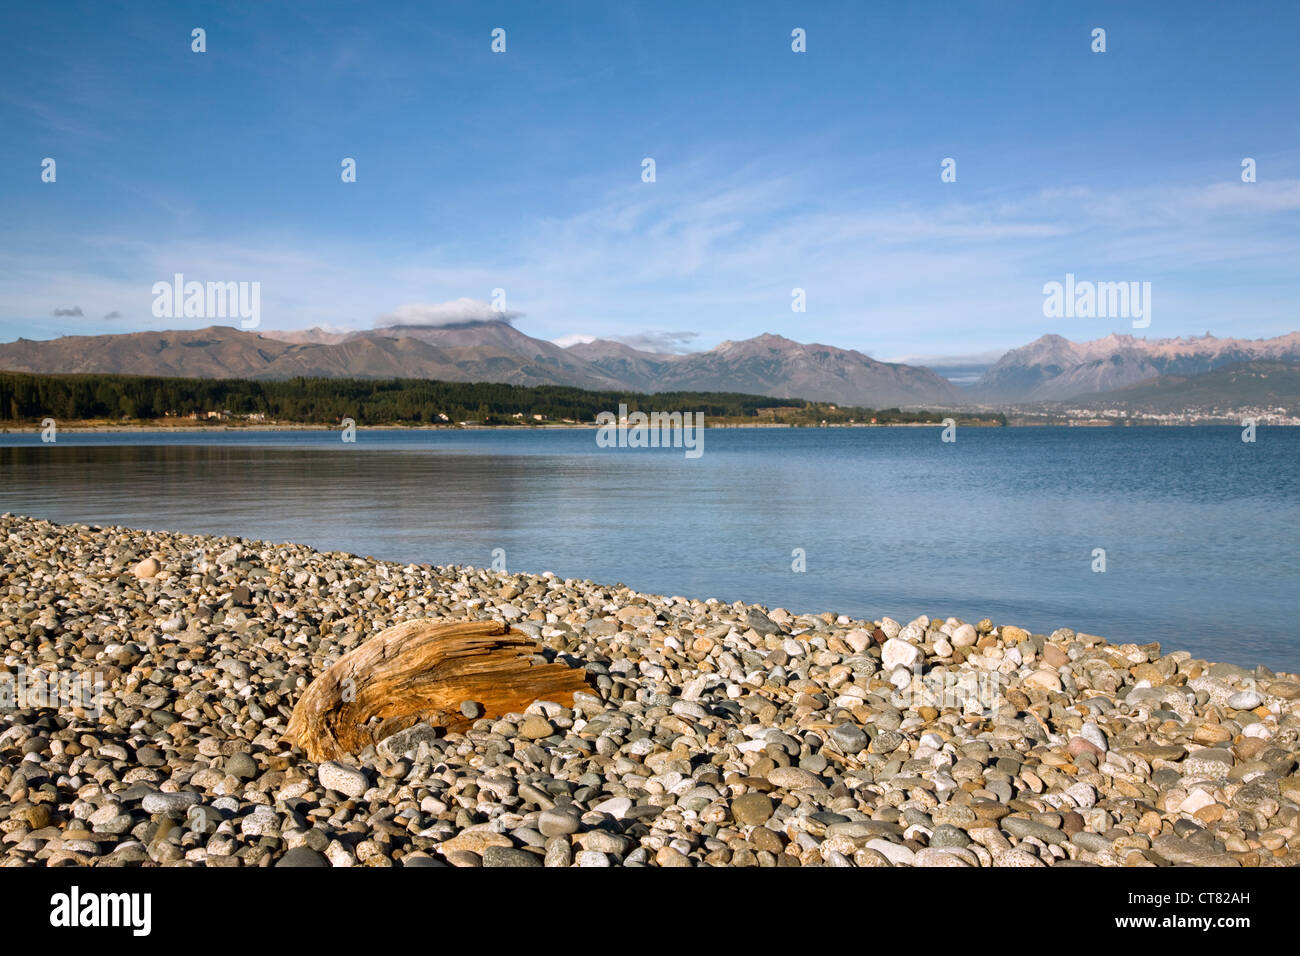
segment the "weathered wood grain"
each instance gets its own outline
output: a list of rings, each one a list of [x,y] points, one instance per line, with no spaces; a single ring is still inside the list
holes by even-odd
[[[351,651],[313,681],[294,708],[284,739],[302,748],[313,761],[334,760],[357,752],[393,733],[422,721],[454,731],[473,723],[458,711],[462,701],[481,703],[488,718],[523,710],[535,700],[549,700],[571,707],[574,692],[588,689],[584,672],[558,663],[539,663],[531,658],[543,649],[528,636],[497,621],[449,622],[418,620],[392,626]]]

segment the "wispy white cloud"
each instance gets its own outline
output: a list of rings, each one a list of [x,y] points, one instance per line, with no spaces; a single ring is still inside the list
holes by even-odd
[[[1252,184],[1190,182],[1105,192],[1085,187],[1063,187],[1012,197],[963,192],[940,204],[892,202],[829,192],[813,177],[807,181],[754,166],[730,169],[702,161],[681,166],[658,182],[613,189],[558,217],[522,216],[501,226],[490,257],[450,239],[415,247],[387,248],[281,232],[235,239],[212,232],[207,240],[54,234],[33,247],[29,235],[0,235],[0,282],[5,287],[0,325],[9,338],[51,327],[50,312],[75,300],[91,315],[120,312],[123,326],[158,328],[149,311],[151,284],[178,271],[195,280],[261,280],[264,325],[284,329],[323,325],[357,328],[378,324],[441,324],[503,317],[487,305],[493,289],[504,289],[528,333],[571,343],[580,335],[616,339],[654,350],[711,345],[768,331],[883,354],[929,356],[980,351],[1052,332],[1087,338],[1123,328],[1049,326],[1042,314],[1041,284],[1068,271],[1101,279],[1152,280],[1161,335],[1204,330],[1243,336],[1274,334],[1294,325],[1294,268],[1300,242],[1289,223],[1300,204],[1300,180]],[[791,312],[791,292],[797,286],[807,294],[807,312]],[[633,332],[628,329],[691,329],[699,338],[662,339],[690,333]]]
[[[524,314],[495,308],[491,302],[463,297],[450,301],[433,304],[414,304],[402,305],[375,320],[375,327],[412,326],[444,327],[479,322],[497,321],[512,322]]]
[[[611,336],[613,340],[639,350],[655,353],[681,353],[691,351],[694,341],[699,338],[699,333],[692,331],[647,331],[635,334]]]

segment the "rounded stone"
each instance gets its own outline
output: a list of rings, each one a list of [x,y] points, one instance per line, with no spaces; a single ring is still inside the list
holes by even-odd
[[[936,827],[929,838],[929,846],[935,848],[948,848],[952,847],[961,848],[970,845],[971,839],[964,831],[955,826],[948,824],[943,824]]]
[[[1245,690],[1233,694],[1228,698],[1227,703],[1230,708],[1237,710],[1253,710],[1259,707],[1263,703],[1262,698],[1255,690]]]
[[[545,849],[544,867],[569,867],[572,863],[572,847],[567,836],[561,836],[548,839]]]
[[[900,667],[910,670],[920,658],[921,652],[917,646],[905,640],[900,636],[886,641],[882,649],[882,662],[885,670],[891,672]]]
[[[962,624],[953,630],[951,638],[951,644],[955,647],[966,647],[973,646],[978,638],[975,627],[969,624]]]
[[[749,792],[731,801],[730,807],[732,815],[738,823],[748,826],[756,826],[761,825],[771,818],[774,811],[773,801],[768,795],[760,792]]]
[[[784,766],[786,767],[776,767],[767,774],[767,780],[776,787],[793,790],[802,789],[818,788],[822,786],[820,779],[814,774],[806,770],[795,767]]]
[[[243,780],[253,779],[258,776],[258,768],[255,760],[248,752],[240,751],[228,757],[225,764],[225,772]]]
[[[490,846],[484,849],[482,856],[482,867],[543,867],[543,858],[524,850],[511,847],[497,846]]]
[[[867,735],[861,728],[854,724],[845,722],[832,729],[829,733],[831,742],[840,753],[854,755],[865,749],[869,742]]]
[[[355,798],[362,797],[368,788],[368,780],[364,772],[358,768],[333,761],[327,761],[318,766],[318,779],[321,785],[328,789]]]
[[[307,846],[298,846],[289,850],[275,863],[275,867],[331,867],[328,859],[321,853]]]
[[[539,715],[531,714],[526,716],[519,726],[518,732],[521,737],[530,740],[538,740],[551,736],[555,731],[550,721]]]
[[[655,862],[662,867],[688,867],[692,866],[690,858],[672,846],[665,846],[658,850],[655,857]]]
[[[1099,727],[1096,723],[1090,722],[1085,722],[1082,727],[1079,735],[1099,751],[1105,753],[1109,748],[1109,742],[1107,736]]]
[[[576,808],[566,807],[556,807],[542,811],[538,818],[537,828],[546,837],[566,836],[578,832],[581,827],[580,813]]]
[[[149,579],[153,578],[157,575],[161,568],[159,562],[155,559],[150,557],[142,560],[134,567],[132,572],[135,577],[139,579]]]
[[[145,795],[141,801],[141,807],[148,814],[184,811],[200,802],[201,798],[200,794],[192,791],[182,791],[172,793],[156,792]]]

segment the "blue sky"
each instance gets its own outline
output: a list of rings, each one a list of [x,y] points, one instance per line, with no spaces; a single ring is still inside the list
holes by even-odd
[[[501,287],[519,328],[542,338],[625,337],[701,348],[766,332],[860,349],[883,359],[996,352],[1053,331],[1079,341],[1132,330],[1129,319],[1045,319],[1042,286],[1071,272],[1083,280],[1152,282],[1152,325],[1136,335],[1274,336],[1300,328],[1300,86],[1295,50],[1300,4],[992,2],[986,3],[392,3],[379,7],[314,1],[309,3],[8,3],[0,15],[0,340],[211,325],[211,321],[153,318],[152,285],[181,271],[189,280],[261,282],[263,328],[372,327],[382,316],[465,299],[485,302]],[[357,159],[357,183],[340,181],[342,158]],[[191,28],[206,29],[207,53],[191,52]],[[807,53],[791,52],[792,28],[807,30]],[[1258,182],[1241,182],[1242,158],[1256,159]],[[940,182],[943,158],[956,159],[957,182]],[[806,289],[807,312],[790,310],[792,288]],[[490,51],[493,28],[506,29],[506,53]],[[41,182],[43,158],[56,159],[57,182]],[[1106,53],[1091,52],[1093,28],[1106,29]],[[641,182],[643,158],[656,160],[656,182]]]

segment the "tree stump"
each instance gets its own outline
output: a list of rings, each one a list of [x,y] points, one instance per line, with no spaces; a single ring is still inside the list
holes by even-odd
[[[467,728],[476,718],[466,718],[458,709],[464,700],[482,704],[484,718],[522,711],[536,699],[572,706],[574,692],[589,689],[583,671],[558,663],[539,664],[530,658],[543,648],[525,634],[497,621],[441,623],[418,619],[393,626],[353,649],[311,683],[294,709],[283,739],[303,749],[311,760],[321,762],[355,754],[390,735],[422,721],[454,732]]]

